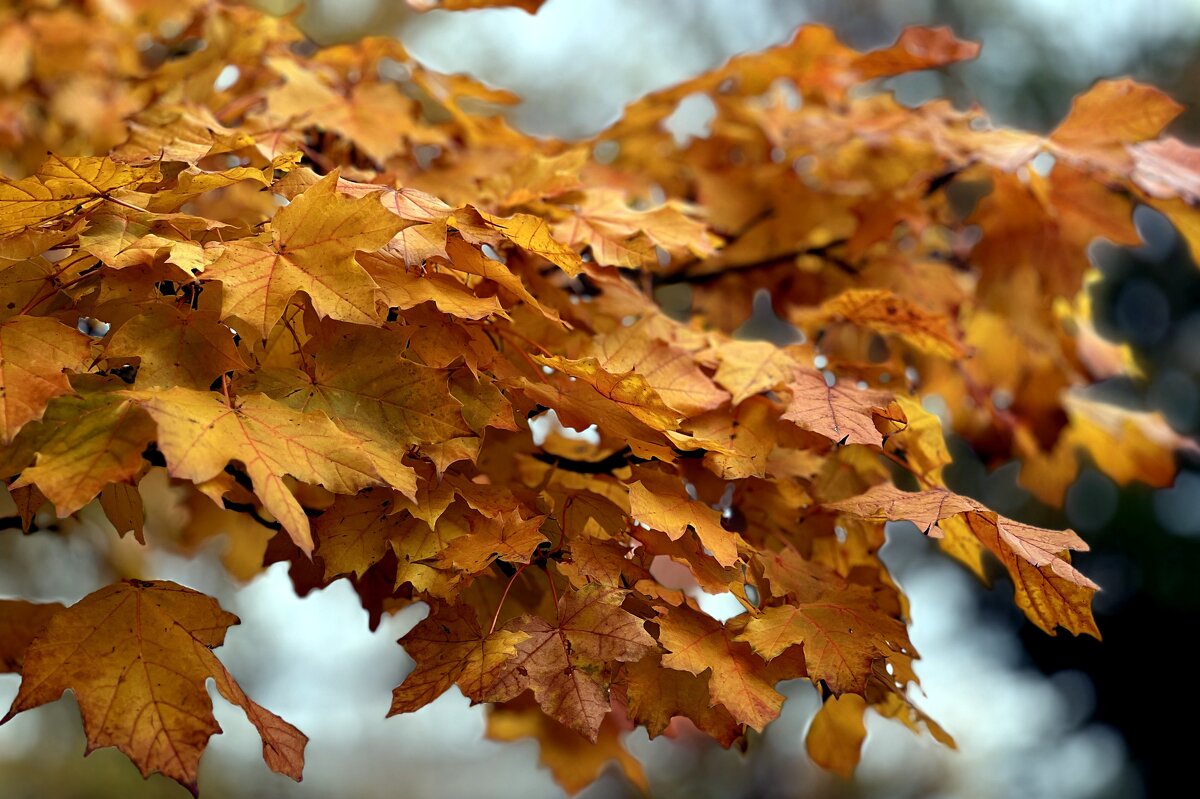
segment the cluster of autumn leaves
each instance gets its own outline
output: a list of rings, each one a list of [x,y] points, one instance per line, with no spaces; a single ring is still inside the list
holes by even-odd
[[[1021,481],[1045,502],[1059,502],[1087,452],[1114,480],[1169,484],[1180,440],[1156,417],[1096,403],[1082,389],[1136,366],[1092,329],[1084,296],[1092,238],[1134,244],[1133,203],[1157,207],[1200,249],[1200,154],[1160,132],[1180,107],[1156,90],[1124,80],[1097,83],[1049,137],[990,127],[982,113],[935,102],[911,109],[863,83],[973,57],[979,48],[940,29],[908,29],[891,48],[859,54],[817,25],[800,29],[791,41],[633,103],[619,122],[583,145],[534,139],[508,127],[498,110],[512,95],[420,67],[391,39],[316,50],[287,20],[201,0],[123,0],[105,4],[54,2],[0,11],[0,150],[0,303],[0,460],[21,524],[37,531],[53,516],[65,532],[102,512],[120,534],[184,553],[223,536],[229,573],[241,580],[284,560],[300,594],[348,578],[372,619],[420,600],[430,614],[400,641],[417,666],[394,692],[391,713],[415,711],[451,688],[489,706],[489,736],[540,740],[543,761],[568,791],[587,786],[611,758],[638,784],[645,778],[620,738],[634,724],[655,736],[697,730],[730,747],[780,714],[780,680],[810,678],[826,697],[807,738],[814,759],[845,774],[857,763],[867,708],[952,742],[909,698],[915,676],[904,598],[878,557],[887,521],[910,520],[983,578],[990,552],[1012,578],[1017,603],[1040,628],[1098,635],[1089,605],[1096,586],[1072,566],[1067,551],[1087,549],[1074,533],[1026,526],[946,489],[943,426],[920,397],[940,397],[946,423],[992,463],[1021,458]],[[67,606],[0,602],[0,662],[24,678],[8,717],[75,691],[91,747],[117,745],[146,774],[159,771],[195,789],[196,763],[216,726],[204,681],[243,709],[261,734],[269,767],[299,779],[306,736],[247,697],[212,652],[235,619],[206,595],[126,569],[126,578]],[[788,346],[736,337],[760,291],[805,337]],[[684,98],[700,94],[717,109],[709,134],[680,144],[663,125]],[[722,623],[700,609],[698,593],[733,594],[746,611]],[[664,312],[661,298],[683,286],[687,308]]]

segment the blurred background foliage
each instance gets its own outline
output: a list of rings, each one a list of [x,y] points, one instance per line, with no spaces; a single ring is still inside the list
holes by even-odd
[[[1200,464],[1184,464],[1173,489],[1119,488],[1095,469],[1084,468],[1060,512],[1041,505],[1015,483],[1015,464],[982,464],[964,444],[956,442],[949,485],[1012,517],[1077,529],[1094,548],[1076,563],[1104,588],[1094,607],[1105,641],[1046,636],[1024,620],[1003,583],[989,591],[934,551],[911,526],[895,526],[884,556],[912,600],[912,639],[925,657],[918,665],[931,714],[958,738],[960,752],[946,752],[892,724],[872,718],[864,760],[853,783],[814,770],[803,751],[803,731],[818,702],[810,686],[793,685],[783,716],[745,756],[693,741],[649,741],[635,732],[629,745],[646,763],[656,797],[1132,797],[1160,795],[1190,779],[1190,729],[1196,710],[1182,656],[1200,607]],[[615,119],[629,100],[717,65],[731,55],[784,41],[797,24],[822,21],[859,49],[890,43],[907,24],[943,24],[985,45],[979,59],[948,72],[904,76],[890,85],[906,103],[947,95],[960,105],[980,103],[997,123],[1048,131],[1096,78],[1124,75],[1159,86],[1189,106],[1171,132],[1193,143],[1200,137],[1200,5],[1190,0],[745,0],[550,0],[535,18],[515,10],[421,14],[394,0],[312,0],[298,21],[319,44],[384,34],[399,37],[417,58],[440,71],[467,72],[525,98],[510,114],[514,124],[538,134],[570,138],[590,135]],[[499,744],[483,740],[483,714],[455,692],[414,715],[384,721],[389,692],[412,665],[394,641],[421,616],[416,608],[389,619],[374,633],[344,582],[300,600],[278,565],[241,590],[227,581],[210,553],[194,562],[159,556],[153,571],[212,594],[242,617],[222,656],[249,692],[305,730],[312,738],[306,781],[297,786],[261,768],[248,722],[218,699],[216,713],[227,734],[215,739],[201,766],[206,797],[450,797],[484,795],[559,796],[530,743]],[[1162,412],[1180,434],[1200,431],[1200,273],[1166,220],[1145,208],[1135,216],[1145,244],[1130,250],[1096,242],[1091,253],[1101,277],[1089,288],[1099,331],[1134,348],[1145,378],[1104,385],[1106,395],[1132,407]],[[143,784],[131,763],[111,749],[80,759],[84,744],[76,710],[70,698],[19,718],[0,729],[0,798],[183,797],[184,789],[158,776]],[[72,601],[108,579],[89,559],[88,535],[115,543],[100,521],[75,538],[0,532],[0,594]],[[584,793],[590,799],[636,795],[611,774]],[[781,334],[766,301],[744,332]],[[12,700],[18,680],[0,676],[0,704]],[[298,10],[290,0],[262,0],[261,5],[277,12]]]

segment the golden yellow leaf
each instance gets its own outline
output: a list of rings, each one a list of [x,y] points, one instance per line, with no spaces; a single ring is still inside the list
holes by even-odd
[[[0,671],[7,673],[20,673],[25,654],[30,644],[43,629],[52,617],[65,607],[60,603],[35,603],[18,600],[0,600]]]
[[[1075,98],[1070,113],[1050,135],[1050,141],[1061,148],[1060,152],[1069,156],[1078,153],[1087,156],[1113,158],[1120,167],[1132,161],[1122,146],[1155,138],[1167,124],[1183,111],[1183,107],[1158,89],[1124,78],[1115,80],[1100,80],[1087,92]]]
[[[648,782],[641,765],[621,743],[618,722],[610,715],[603,720],[594,741],[561,724],[531,704],[506,703],[492,707],[488,715],[486,733],[489,738],[499,741],[514,741],[523,738],[533,738],[539,743],[539,762],[550,771],[555,780],[568,795],[574,795],[595,781],[609,762],[615,761],[626,778],[643,792],[648,792]]]
[[[733,404],[737,405],[750,396],[779,388],[790,381],[798,370],[798,365],[784,350],[768,342],[746,341],[727,341],[714,353],[720,364],[714,377],[718,384],[731,392]]]
[[[233,330],[219,322],[217,312],[204,310],[187,312],[165,303],[156,303],[124,323],[113,333],[105,349],[110,362],[123,356],[140,358],[136,382],[140,388],[180,386],[193,389],[208,389],[219,375],[245,368],[245,363],[235,346]]]
[[[21,712],[59,699],[65,690],[72,690],[79,704],[90,750],[113,745],[132,759],[144,776],[158,772],[176,780],[196,794],[197,765],[210,736],[220,731],[204,684],[210,677],[223,697],[242,708],[263,739],[263,758],[272,769],[299,781],[307,737],[294,727],[249,699],[211,650],[223,643],[227,628],[239,620],[223,610],[212,598],[170,582],[125,581],[103,588],[54,615],[26,651],[20,689],[2,723]]]
[[[862,744],[866,736],[864,715],[867,705],[862,696],[855,694],[846,694],[841,696],[831,696],[827,698],[812,720],[805,740],[807,753],[817,764],[838,774],[845,779],[851,778],[860,758]]]
[[[122,537],[128,532],[132,532],[136,540],[143,545],[146,543],[144,533],[145,514],[141,495],[136,485],[128,483],[111,483],[103,488],[99,496],[100,504],[107,519],[112,523],[118,534]]]
[[[466,696],[477,702],[485,697],[494,682],[501,677],[509,661],[517,653],[517,646],[529,638],[526,633],[502,629],[486,634],[481,630],[473,609],[463,605],[446,605],[438,603],[433,606],[429,615],[398,641],[417,665],[394,691],[389,716],[417,710],[435,699],[456,683]]]
[[[693,529],[702,545],[723,566],[731,566],[739,560],[739,545],[744,543],[737,534],[724,529],[721,524],[721,513],[689,497],[683,485],[666,475],[643,470],[636,473],[639,479],[629,486],[630,513],[635,521],[662,532],[674,541],[683,537],[689,527]]]
[[[337,493],[355,493],[366,486],[382,482],[373,463],[354,437],[340,430],[323,413],[296,411],[259,393],[227,404],[218,394],[175,387],[162,391],[128,391],[128,396],[151,414],[158,426],[158,445],[166,459],[170,475],[200,483],[221,474],[232,460],[240,462],[252,481],[254,493],[306,554],[312,551],[313,545],[308,518],[284,479],[288,475]]]
[[[544,258],[559,267],[568,274],[572,276],[579,274],[583,269],[583,262],[580,255],[554,238],[545,220],[533,215],[520,213],[505,218],[478,211],[479,215],[507,239],[521,248]]]
[[[118,163],[106,157],[68,157],[50,155],[35,175],[18,181],[0,180],[0,237],[10,236],[30,228],[66,217],[87,207],[101,204],[108,196],[147,182],[153,182],[160,174],[157,166],[132,166]]]
[[[23,470],[14,487],[34,485],[52,502],[59,517],[66,517],[86,505],[108,484],[132,479],[141,471],[143,464],[142,453],[155,436],[155,426],[150,417],[119,390],[124,384],[95,377],[81,382],[80,395],[57,398],[51,403],[38,427],[27,428],[37,462]]]
[[[685,671],[698,676],[711,669],[709,686],[712,702],[722,704],[737,721],[760,731],[778,716],[784,697],[776,690],[766,663],[752,651],[749,645],[738,641],[723,625],[701,612],[682,607],[673,609],[657,619],[660,626],[659,642],[668,650],[661,663],[668,668]]]
[[[815,327],[835,321],[843,321],[886,335],[895,335],[919,351],[946,358],[962,358],[967,352],[949,317],[925,310],[891,291],[876,289],[850,289],[823,303],[817,308],[798,316],[798,324]]]
[[[242,319],[263,339],[298,291],[306,293],[318,315],[369,325],[378,324],[377,286],[354,258],[355,251],[377,249],[388,243],[404,223],[384,208],[375,194],[351,200],[336,194],[337,175],[332,173],[293,200],[272,219],[270,236],[245,239],[227,244],[221,257],[204,272],[203,279],[221,282],[223,291],[222,316]]]
[[[482,517],[472,517],[470,522],[471,534],[454,539],[439,557],[439,565],[456,569],[466,574],[478,573],[497,559],[510,563],[529,563],[538,546],[549,541],[541,531],[545,516],[535,516],[525,520],[516,509],[502,514],[493,519]]]
[[[16,316],[0,324],[0,436],[5,444],[10,443],[25,424],[41,418],[50,399],[72,392],[66,371],[80,372],[87,369],[90,361],[90,342],[87,336],[51,318],[23,316]]]

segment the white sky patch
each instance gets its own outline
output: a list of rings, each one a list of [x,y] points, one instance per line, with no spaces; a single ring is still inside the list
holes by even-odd
[[[530,421],[530,429],[534,444],[538,446],[542,446],[551,433],[557,433],[563,437],[572,440],[582,440],[594,445],[600,444],[600,437],[597,426],[593,424],[581,430],[565,426],[560,421],[555,411],[551,409]]]
[[[214,82],[213,87],[215,91],[219,92],[227,90],[233,87],[237,82],[240,76],[240,71],[238,67],[234,65],[226,65],[218,75]]]

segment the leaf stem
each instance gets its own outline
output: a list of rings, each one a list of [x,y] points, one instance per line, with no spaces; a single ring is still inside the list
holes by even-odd
[[[501,611],[506,601],[508,595],[517,577],[532,563],[524,563],[514,573],[506,585],[496,609],[488,631],[489,636],[495,631]]]
[[[928,488],[935,487],[935,484],[905,461],[893,453],[881,448],[880,453],[893,462],[911,474],[923,485]]]
[[[558,609],[559,607],[559,597],[553,578],[553,576],[548,568],[545,569],[547,578],[553,599],[556,619],[557,624],[559,621]]]

